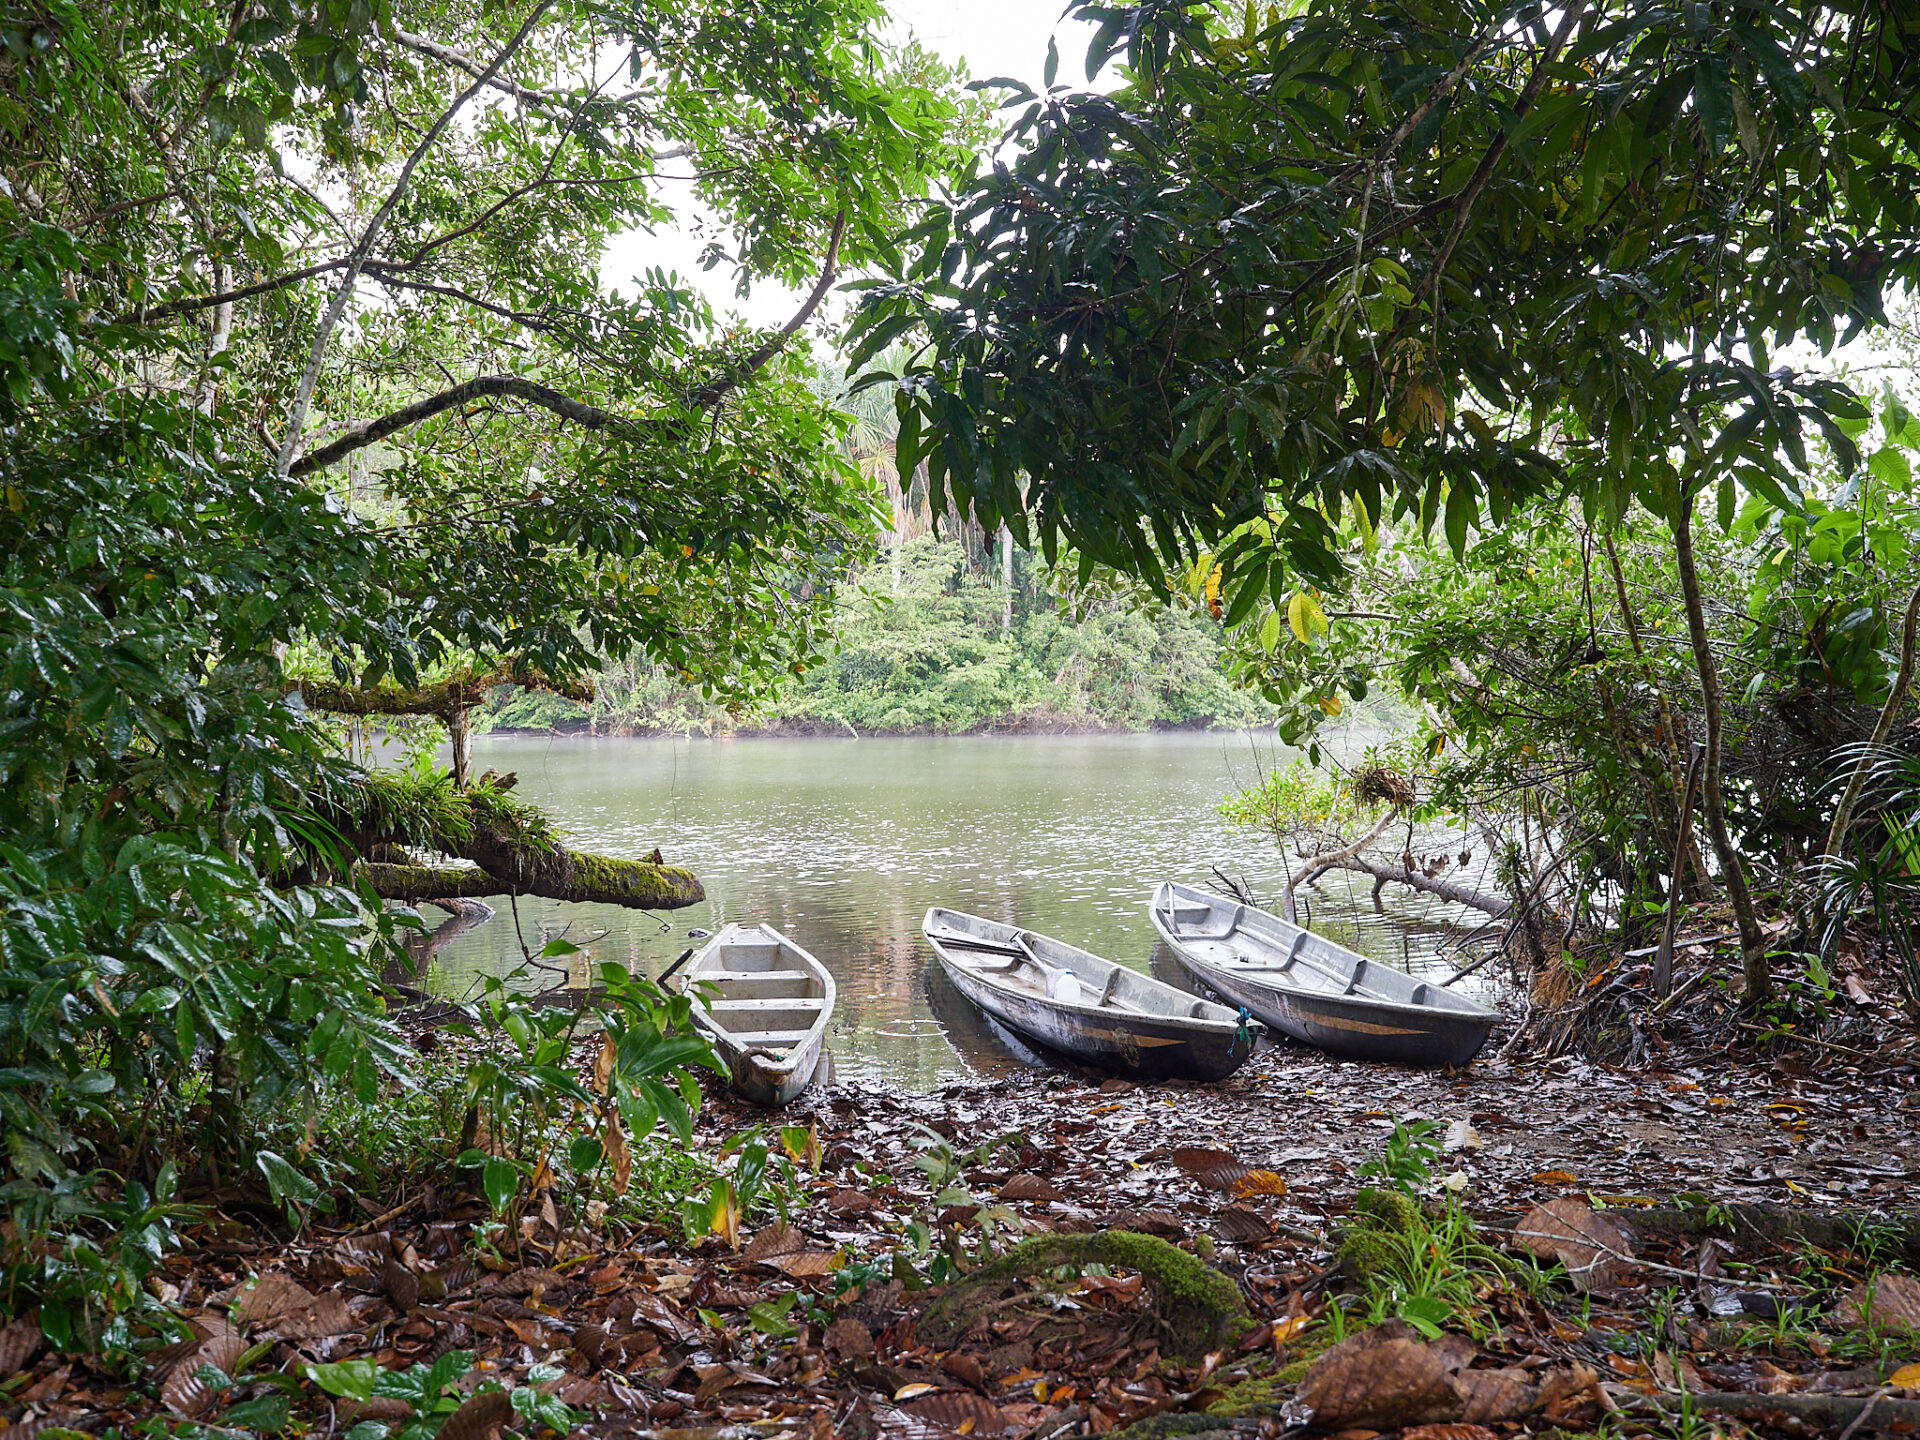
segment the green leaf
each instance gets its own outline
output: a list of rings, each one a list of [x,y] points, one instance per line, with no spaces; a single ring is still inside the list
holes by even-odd
[[[482,1178],[483,1190],[495,1214],[504,1214],[512,1203],[520,1188],[520,1171],[510,1160],[497,1156],[490,1156],[483,1167]]]
[[[604,1158],[605,1152],[602,1143],[595,1137],[582,1135],[575,1138],[569,1146],[568,1157],[571,1168],[577,1173],[583,1174],[596,1168]]]
[[[797,1293],[790,1292],[778,1298],[749,1305],[747,1313],[750,1327],[759,1334],[775,1339],[786,1339],[798,1333],[798,1327],[787,1319],[799,1297]]]
[[[233,1405],[221,1417],[222,1426],[275,1434],[284,1428],[290,1415],[290,1400],[286,1394],[272,1394]]]
[[[1449,490],[1444,511],[1444,526],[1449,546],[1457,560],[1464,560],[1469,528],[1475,518],[1476,506],[1472,488],[1457,477]]]
[[[364,1402],[372,1397],[375,1383],[381,1372],[373,1360],[363,1358],[325,1364],[307,1364],[302,1367],[302,1373],[326,1393],[337,1398]]]
[[[256,1164],[266,1179],[273,1202],[290,1208],[296,1205],[311,1205],[321,1194],[318,1184],[277,1153],[263,1150],[257,1153]]]
[[[1710,156],[1717,156],[1725,150],[1731,131],[1734,111],[1728,64],[1721,55],[1705,55],[1695,63],[1693,93],[1705,145]]]
[[[1883,446],[1867,458],[1867,469],[1885,485],[1903,494],[1911,488],[1913,479],[1911,462],[1905,452],[1891,446]]]

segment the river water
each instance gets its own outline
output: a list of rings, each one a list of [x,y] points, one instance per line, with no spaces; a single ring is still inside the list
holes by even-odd
[[[494,735],[475,740],[476,767],[518,772],[518,795],[541,806],[575,848],[637,858],[655,848],[701,877],[707,902],[663,915],[523,899],[516,918],[503,900],[495,919],[451,941],[431,963],[427,988],[452,998],[471,994],[481,974],[505,975],[556,935],[589,948],[542,982],[584,984],[593,965],[612,960],[655,977],[690,944],[688,929],[768,920],[832,969],[840,994],[830,1040],[839,1079],[925,1088],[1031,1061],[947,986],[918,930],[922,914],[935,903],[1021,924],[1181,984],[1145,913],[1149,889],[1164,877],[1204,884],[1215,865],[1273,903],[1284,885],[1283,861],[1270,837],[1229,827],[1214,811],[1218,800],[1292,757],[1270,737],[1219,731],[1106,735],[707,740]],[[1315,929],[1408,970],[1449,972],[1444,954],[1484,916],[1392,888],[1376,914],[1366,878],[1332,875],[1311,893]]]

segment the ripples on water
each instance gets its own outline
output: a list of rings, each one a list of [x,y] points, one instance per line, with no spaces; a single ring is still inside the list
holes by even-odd
[[[591,946],[591,957],[657,976],[689,943],[687,929],[770,920],[835,972],[841,993],[831,1036],[839,1077],[918,1088],[1030,1061],[946,987],[918,930],[922,913],[934,903],[1019,923],[1171,980],[1180,979],[1145,915],[1148,892],[1161,878],[1205,883],[1216,865],[1274,903],[1284,883],[1281,857],[1269,838],[1229,828],[1214,811],[1217,801],[1287,756],[1268,736],[1208,732],[1139,735],[708,740],[490,736],[475,741],[477,765],[518,772],[520,796],[543,807],[573,846],[633,858],[655,848],[701,877],[708,902],[657,917],[610,907],[521,900],[519,922],[532,949],[558,934]],[[1436,954],[1484,917],[1405,892],[1386,894],[1386,914],[1373,913],[1366,877],[1334,876],[1311,893],[1316,929],[1403,969],[1448,971]],[[510,909],[442,950],[429,981],[439,994],[467,994],[481,973],[504,974],[521,959]]]

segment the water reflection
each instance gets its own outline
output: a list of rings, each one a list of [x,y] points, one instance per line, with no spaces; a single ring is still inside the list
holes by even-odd
[[[1276,759],[1268,736],[1257,762],[1249,736],[1221,734],[727,741],[483,736],[475,745],[479,766],[518,772],[520,796],[539,804],[580,848],[637,857],[657,846],[702,877],[708,902],[667,916],[523,899],[480,927],[451,938],[434,958],[429,987],[443,995],[467,994],[482,974],[504,975],[529,950],[562,935],[589,951],[562,964],[573,985],[584,983],[589,959],[657,976],[689,945],[688,928],[764,919],[790,934],[835,971],[841,998],[829,1037],[841,1079],[928,1089],[951,1079],[1039,1061],[1014,1055],[1007,1036],[947,991],[918,931],[925,908],[936,903],[1026,925],[1184,985],[1145,915],[1147,893],[1161,878],[1206,883],[1214,865],[1273,898],[1284,884],[1282,859],[1269,839],[1227,829],[1213,807]],[[1441,944],[1483,918],[1422,897],[1387,892],[1385,911],[1374,911],[1367,878],[1330,875],[1314,894],[1317,927],[1387,963],[1432,970]]]

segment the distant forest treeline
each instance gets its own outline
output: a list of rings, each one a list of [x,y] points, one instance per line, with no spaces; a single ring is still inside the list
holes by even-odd
[[[834,629],[838,645],[824,661],[792,680],[766,713],[735,715],[665,668],[636,659],[603,670],[591,707],[548,693],[500,687],[479,719],[487,728],[589,729],[610,734],[840,731],[960,733],[979,730],[1128,729],[1256,725],[1271,721],[1272,710],[1258,695],[1236,687],[1221,666],[1222,631],[1206,613],[1182,607],[1145,610],[1122,596],[1065,603],[1038,557],[1013,549],[1011,595],[1006,579],[1006,549],[971,524],[951,540],[920,532],[890,545],[880,560],[842,586]]]

